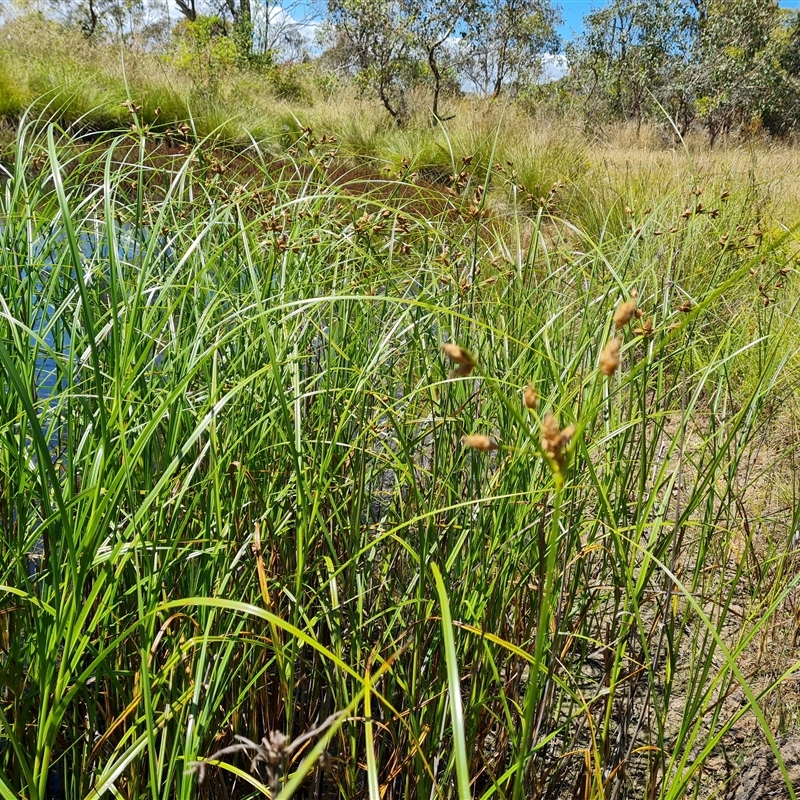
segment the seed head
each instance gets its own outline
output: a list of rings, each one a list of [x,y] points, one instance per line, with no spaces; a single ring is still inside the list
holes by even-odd
[[[442,343],[441,347],[447,356],[451,360],[457,364],[462,365],[469,365],[473,367],[476,365],[471,354],[466,350],[457,345],[449,343]]]
[[[567,455],[566,448],[576,432],[573,425],[567,426],[563,431],[559,429],[558,423],[552,412],[548,411],[542,420],[541,435],[541,443],[542,449],[549,460],[557,465],[559,470],[563,471],[567,462]]]
[[[441,347],[449,359],[460,366],[450,371],[449,378],[460,377],[466,377],[470,375],[476,365],[473,357],[471,353],[457,345],[449,343],[442,343]]]
[[[479,434],[467,435],[462,437],[462,444],[473,449],[486,453],[498,450],[498,442],[492,437]]]
[[[523,392],[523,399],[525,407],[535,411],[538,406],[538,396],[536,390],[528,383]]]
[[[631,299],[620,304],[616,311],[613,319],[615,330],[619,330],[629,323],[636,311],[637,307],[636,298],[631,298]]]
[[[620,362],[620,355],[621,339],[615,338],[610,340],[600,355],[600,369],[603,374],[609,377],[613,375],[619,366]]]
[[[463,364],[452,370],[448,373],[449,378],[468,377],[472,372],[475,365],[467,363],[468,364]]]

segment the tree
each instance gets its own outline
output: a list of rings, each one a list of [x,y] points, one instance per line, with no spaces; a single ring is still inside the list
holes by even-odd
[[[286,3],[279,6],[263,2],[256,3],[252,9],[252,47],[255,54],[268,57],[275,61],[300,61],[307,53],[309,44],[307,31],[317,26],[315,20],[305,4],[298,2]]]
[[[800,87],[797,66],[793,61],[794,49],[791,17],[784,13],[774,0],[707,0],[704,23],[699,39],[699,51],[696,63],[698,89],[696,103],[698,112],[706,127],[712,146],[720,135],[725,135],[736,129],[750,129],[762,127],[773,133],[781,133],[795,127],[799,117]]]
[[[178,10],[191,24],[201,16],[219,16],[225,23],[227,33],[236,45],[239,62],[270,64],[280,60],[299,60],[306,52],[308,44],[302,30],[313,24],[313,15],[304,0],[295,0],[279,5],[271,5],[268,0],[262,2],[250,0],[205,0],[201,7],[197,0],[175,0]]]
[[[477,0],[465,6],[465,20],[466,30],[461,40],[461,53],[460,66],[463,73],[480,92],[496,98],[506,86],[515,94],[527,83],[535,82],[541,74],[543,55],[559,48],[559,38],[555,29],[561,19],[548,0]]]
[[[712,146],[719,136],[735,131],[760,130],[779,134],[795,128],[800,118],[800,60],[797,56],[800,33],[799,16],[780,9],[776,0],[684,0],[676,3],[665,0],[614,0],[609,6],[586,17],[586,33],[570,51],[570,61],[584,96],[588,115],[600,113],[609,118],[632,119],[640,126],[644,119],[661,117],[665,108],[683,134],[694,120],[704,124]]]
[[[407,19],[413,47],[419,51],[430,72],[429,78],[432,84],[432,114],[434,122],[440,119],[439,103],[447,65],[453,62],[455,48],[452,38],[462,19],[462,13],[465,7],[464,0],[434,0],[430,2],[403,2],[403,12]]]
[[[606,117],[634,120],[639,129],[644,119],[660,113],[659,104],[683,116],[682,125],[687,127],[692,117],[692,90],[686,85],[687,69],[693,58],[695,34],[695,18],[690,5],[662,0],[614,0],[606,8],[588,14],[585,21],[585,33],[569,51],[569,60],[586,97],[586,107]]]
[[[153,30],[158,26],[158,18],[153,16],[153,9],[149,7],[141,0],[57,0],[53,5],[58,11],[62,21],[69,25],[77,25],[88,38],[112,38],[119,41],[128,41],[149,28]]]
[[[414,71],[413,44],[408,25],[405,6],[397,0],[329,0],[329,10],[331,21],[337,34],[345,40],[346,44],[342,49],[351,58],[351,65],[359,81],[377,94],[388,113],[402,126],[407,121],[408,113],[406,95]]]

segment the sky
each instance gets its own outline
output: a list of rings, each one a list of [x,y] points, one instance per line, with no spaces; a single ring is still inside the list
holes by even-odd
[[[595,8],[602,8],[606,3],[602,0],[555,0],[554,5],[561,6],[563,22],[559,29],[560,34],[565,42],[572,40],[578,34],[582,32],[582,20],[585,15]],[[785,8],[800,9],[800,0],[781,0],[780,5]]]

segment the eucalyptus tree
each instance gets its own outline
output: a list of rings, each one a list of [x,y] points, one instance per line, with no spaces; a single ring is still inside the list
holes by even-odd
[[[712,145],[720,136],[735,131],[766,131],[778,134],[795,129],[800,119],[800,60],[796,55],[800,38],[797,13],[781,9],[775,0],[652,0],[614,0],[609,5],[586,16],[586,32],[570,49],[570,60],[579,89],[583,95],[588,116],[634,120],[638,127],[645,119],[662,118],[665,110],[683,134],[693,122],[703,124]]]
[[[700,32],[695,66],[697,73],[697,109],[713,144],[718,137],[734,130],[757,131],[763,129],[773,133],[781,133],[795,128],[800,118],[800,65],[796,56],[798,40],[798,15],[780,8],[774,0],[707,0],[703,27]]]
[[[49,6],[57,19],[64,24],[77,27],[89,38],[99,40],[112,40],[125,43],[162,40],[168,28],[167,20],[161,9],[141,0],[55,0]]]
[[[337,49],[347,60],[361,82],[376,93],[389,113],[401,125],[407,120],[405,97],[412,84],[427,84],[432,90],[431,110],[434,120],[441,119],[440,99],[448,78],[465,83],[481,93],[495,97],[508,88],[513,94],[521,87],[538,79],[541,73],[543,56],[555,50],[559,43],[555,28],[560,18],[549,0],[329,0],[330,20],[337,34]]]
[[[464,75],[480,93],[497,98],[505,88],[513,94],[525,85],[537,81],[541,75],[543,56],[558,49],[559,43],[556,27],[560,21],[560,16],[549,0],[476,0],[465,7],[465,31],[460,44],[460,67]]]
[[[347,62],[344,66],[352,69],[361,85],[374,91],[389,114],[401,126],[406,122],[408,115],[406,95],[414,72],[414,47],[404,4],[395,0],[329,0],[329,15],[340,45],[339,52],[347,55]]]
[[[457,45],[455,41],[455,33],[463,23],[465,9],[469,7],[469,0],[438,0],[419,0],[415,2],[406,0],[401,5],[412,41],[412,47],[429,70],[428,79],[432,88],[431,112],[434,122],[440,119],[439,103],[446,76],[445,71],[454,66]]]
[[[691,88],[686,86],[687,70],[693,58],[697,15],[690,4],[665,0],[614,0],[610,4],[587,15],[585,19],[585,32],[569,50],[569,59],[590,113],[616,118],[633,120],[638,128],[644,119],[659,111],[658,106],[662,105],[677,113],[686,126],[692,117]]]

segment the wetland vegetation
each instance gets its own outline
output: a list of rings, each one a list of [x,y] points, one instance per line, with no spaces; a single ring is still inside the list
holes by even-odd
[[[448,97],[455,118],[431,126],[426,111],[398,126],[375,99],[351,85],[326,86],[314,64],[301,64],[309,95],[287,99],[273,75],[243,108],[243,87],[257,82],[249,66],[210,89],[184,70],[158,83],[155,52],[121,62],[82,33],[23,15],[6,24],[23,45],[3,50],[0,66],[39,77],[5,92],[0,181],[0,797],[112,797],[587,798],[723,797],[749,749],[797,727],[798,488],[797,443],[798,324],[796,151],[792,142],[748,128],[709,149],[707,131],[620,120],[591,130],[573,108],[557,115],[545,88],[537,111],[523,98]],[[86,71],[41,81],[83,46]]]

